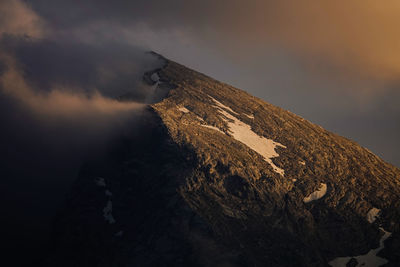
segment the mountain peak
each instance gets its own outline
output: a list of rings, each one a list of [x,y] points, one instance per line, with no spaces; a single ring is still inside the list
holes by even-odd
[[[141,123],[146,132],[139,137],[128,136],[113,149],[120,152],[108,155],[95,163],[89,164],[82,170],[69,203],[76,203],[65,210],[57,227],[59,235],[56,239],[59,248],[51,258],[51,262],[58,262],[61,249],[73,244],[83,250],[79,258],[69,259],[68,263],[96,261],[103,263],[98,266],[154,266],[297,266],[344,266],[349,262],[387,264],[394,266],[400,257],[395,245],[400,243],[400,170],[389,164],[354,142],[330,132],[290,112],[270,104],[241,90],[220,82],[165,58],[165,64],[162,68],[145,73],[144,81],[154,86],[154,97],[147,116]],[[95,184],[99,176],[107,188]],[[106,259],[94,255],[104,256],[104,251],[108,252]],[[83,208],[79,203],[91,206]]]

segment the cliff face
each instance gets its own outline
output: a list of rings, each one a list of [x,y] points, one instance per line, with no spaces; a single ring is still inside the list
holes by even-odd
[[[394,266],[400,261],[400,170],[389,164],[356,143],[327,131],[296,115],[171,61],[166,60],[164,68],[145,74],[145,82],[154,83],[156,94],[160,101],[148,107],[148,112],[134,125],[142,130],[129,133],[111,145],[108,153],[89,163],[83,168],[64,208],[56,220],[54,251],[46,262],[60,266],[318,266],[372,263]]]

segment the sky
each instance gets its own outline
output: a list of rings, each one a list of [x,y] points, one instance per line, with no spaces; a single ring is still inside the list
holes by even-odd
[[[251,0],[247,1],[235,0],[149,0],[145,1],[131,0],[1,0],[0,6],[0,123],[3,129],[0,140],[3,149],[2,168],[6,170],[7,177],[2,179],[2,195],[8,197],[11,203],[4,213],[10,218],[15,215],[14,205],[30,211],[30,219],[38,217],[34,210],[58,195],[58,202],[54,201],[43,210],[53,210],[75,177],[79,162],[107,139],[116,134],[142,110],[150,88],[140,83],[143,71],[158,67],[160,63],[144,55],[146,51],[153,50],[177,62],[246,91],[271,103],[289,110],[325,128],[355,141],[396,166],[400,166],[400,66],[400,1],[388,0],[383,4],[373,0],[334,1],[322,0]],[[134,96],[135,101],[128,103],[116,102],[113,97],[128,92]],[[41,171],[51,164],[53,168],[45,173]],[[33,232],[41,221],[26,231]],[[63,169],[63,177],[53,178]],[[21,190],[22,183],[30,186]],[[57,161],[71,163],[57,165]],[[9,225],[16,224],[10,219]]]

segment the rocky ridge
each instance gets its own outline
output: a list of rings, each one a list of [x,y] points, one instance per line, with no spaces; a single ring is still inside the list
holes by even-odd
[[[371,257],[379,263],[394,267],[400,260],[400,170],[384,161],[357,143],[332,133],[290,112],[274,106],[243,91],[215,80],[165,58],[165,67],[145,73],[144,81],[155,86],[155,99],[139,123],[141,132],[128,133],[111,145],[108,153],[87,164],[82,170],[64,208],[56,220],[54,250],[46,262],[50,265],[56,262],[61,266],[318,266],[361,264],[364,258],[356,257],[382,247]]]

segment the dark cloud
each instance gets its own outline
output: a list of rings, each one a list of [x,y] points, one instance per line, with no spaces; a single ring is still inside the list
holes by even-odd
[[[325,61],[349,72],[353,75],[368,76],[385,79],[396,78],[400,73],[400,62],[396,52],[400,41],[398,32],[400,20],[398,15],[399,5],[397,0],[386,1],[384,5],[378,5],[374,0],[367,0],[323,2],[313,0],[301,1],[260,1],[256,0],[244,2],[239,0],[201,1],[182,0],[164,1],[157,0],[141,1],[132,1],[118,0],[114,2],[89,0],[74,2],[63,0],[56,0],[50,6],[46,0],[38,0],[31,3],[34,9],[49,21],[55,31],[79,31],[84,34],[91,34],[87,31],[99,31],[107,24],[106,31],[112,26],[116,29],[127,31],[142,23],[157,32],[179,30],[190,36],[206,42],[212,42],[213,46],[220,45],[221,51],[229,53],[231,57],[246,58],[262,51],[269,45],[280,46],[308,59],[314,58]]]
[[[7,256],[4,261],[13,261],[15,266],[30,264],[35,260],[42,258],[51,230],[51,222],[82,165],[86,160],[96,158],[109,148],[106,145],[126,134],[133,135],[141,132],[140,119],[146,115],[145,104],[151,97],[153,90],[152,86],[145,84],[142,79],[144,72],[160,67],[163,63],[144,49],[127,43],[122,40],[99,40],[95,42],[85,42],[75,36],[59,35],[50,27],[47,20],[32,10],[28,2],[13,0],[5,0],[0,3],[0,148],[0,168],[2,172],[0,182],[1,208],[3,216],[1,231],[2,239],[0,246]],[[130,98],[122,102],[116,100],[119,96],[128,94]]]
[[[110,86],[116,94],[131,90],[137,90],[136,87],[143,87],[141,83],[142,73],[144,69],[151,69],[159,66],[155,59],[146,54],[145,49],[117,43],[97,44],[92,45],[79,43],[75,41],[65,41],[59,42],[43,40],[44,41],[32,41],[21,39],[16,39],[8,45],[15,56],[25,74],[26,79],[40,90],[50,89],[52,85],[59,85],[84,88],[88,90],[96,88],[103,92],[110,91]]]

